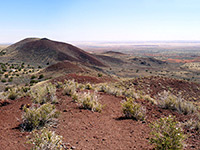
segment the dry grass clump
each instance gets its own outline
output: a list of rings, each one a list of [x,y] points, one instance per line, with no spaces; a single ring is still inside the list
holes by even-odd
[[[33,131],[33,133],[31,139],[26,143],[32,144],[33,144],[33,145],[32,149],[35,150],[63,150],[63,140],[62,142],[63,137],[58,135],[54,132],[47,129],[43,129],[39,132],[37,131]]]
[[[123,95],[126,97],[130,97],[136,99],[140,98],[139,97],[138,91],[137,93],[136,90],[134,88],[130,88],[128,89],[124,89],[123,91]]]
[[[103,84],[101,85],[97,88],[99,92],[102,92],[117,96],[122,96],[123,94],[123,89],[116,87],[112,85],[109,85]]]
[[[85,86],[85,90],[86,89],[90,90],[93,89],[93,85],[92,85],[89,83],[88,82]]]
[[[157,105],[158,104],[156,100],[153,98],[149,96],[151,95],[145,95],[144,94],[143,99],[152,103],[153,104]]]
[[[158,104],[161,108],[174,110],[175,111],[179,111],[177,112],[182,113],[186,115],[187,114],[192,114],[196,112],[197,110],[196,106],[195,106],[190,102],[188,102],[184,100],[180,96],[178,97],[174,95],[168,91],[169,92],[165,91],[164,92],[158,95],[158,100],[159,98]]]
[[[24,112],[22,116],[23,121],[22,126],[23,129],[26,130],[30,131],[36,128],[38,128],[44,126],[46,124],[54,122],[55,120],[59,115],[59,111],[56,110],[54,105],[48,103],[46,104],[35,106],[31,106],[33,107],[27,108],[26,106],[23,108]]]
[[[26,90],[25,89],[27,88],[21,87],[11,87],[13,88],[8,88],[8,90],[4,92],[1,92],[0,97],[0,99],[9,99],[13,100],[17,99],[21,97],[27,96],[28,94]]]
[[[78,99],[77,101],[81,108],[88,109],[92,111],[99,112],[101,112],[103,107],[99,102],[99,97],[96,92],[92,93],[88,92],[84,92],[84,93],[79,94]]]
[[[146,109],[139,104],[135,102],[134,102],[133,98],[127,98],[127,100],[123,102],[122,102],[121,106],[122,104],[122,110],[126,118],[130,118],[138,120],[145,120],[146,114]]]
[[[75,94],[77,90],[78,86],[78,83],[73,80],[67,80],[69,81],[65,81],[63,87],[63,94],[66,95],[71,96]]]
[[[191,118],[191,119],[181,124],[183,128],[193,130],[200,131],[200,120],[198,119],[199,120],[195,120]]]
[[[48,83],[38,86],[31,90],[30,95],[32,98],[33,103],[43,104],[48,103],[56,103],[58,100],[56,94],[56,85],[55,85],[51,83]]]

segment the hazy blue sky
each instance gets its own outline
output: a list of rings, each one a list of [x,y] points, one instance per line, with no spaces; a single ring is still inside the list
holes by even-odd
[[[0,0],[0,43],[15,42],[27,37],[45,37],[56,40],[65,41],[105,41],[109,40],[113,41],[140,40],[200,40],[200,0]]]

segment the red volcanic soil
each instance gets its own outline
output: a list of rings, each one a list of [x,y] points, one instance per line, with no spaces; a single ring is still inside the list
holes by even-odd
[[[31,103],[30,99],[26,98],[22,98],[14,101],[10,101],[10,104],[2,107],[0,107],[0,150],[21,150],[30,149],[30,146],[27,144],[25,144],[26,140],[26,136],[30,133],[23,132],[20,132],[17,128],[22,121],[21,114],[22,116],[22,110],[20,109],[22,104],[29,104]]]
[[[62,90],[58,88],[57,95],[59,100],[56,107],[61,113],[57,123],[58,125],[51,128],[55,132],[64,137],[63,141],[73,146],[78,150],[86,150],[90,149],[101,150],[125,150],[123,149],[132,150],[134,149],[139,150],[153,150],[154,146],[149,143],[150,133],[149,124],[163,116],[174,115],[179,122],[184,122],[192,118],[196,119],[194,115],[184,115],[174,111],[160,108],[158,106],[154,105],[149,102],[142,99],[135,100],[146,108],[146,120],[142,122],[130,119],[125,119],[122,112],[121,103],[124,98],[122,97],[117,97],[100,92],[98,93],[100,97],[100,103],[105,106],[101,113],[89,111],[90,110],[80,109],[77,103],[73,102],[71,98],[62,94]],[[22,105],[27,104],[31,104],[30,98],[21,98],[13,101],[9,99],[7,105],[1,105],[0,108],[0,150],[25,150],[30,149],[30,145],[26,144],[27,139],[26,136],[31,134],[28,132],[21,132],[18,127],[22,122],[22,117],[23,110],[21,110]],[[153,96],[162,91],[167,89],[168,86],[174,89],[172,92],[178,91],[182,92],[183,96],[187,93],[191,96],[195,97],[199,95],[200,85],[180,80],[158,77],[147,77],[145,78],[140,78],[124,83],[128,86],[133,86],[137,89],[141,88]],[[185,142],[185,150],[194,150],[200,149],[200,135],[196,131],[185,129],[183,133],[187,134],[187,139]],[[65,79],[74,79],[81,83],[97,83],[105,81],[101,78],[97,78],[88,76],[82,76],[74,74],[69,74],[63,78],[59,78],[61,82]],[[1,99],[1,104],[4,102]],[[57,79],[53,81],[59,80]]]
[[[61,111],[57,127],[51,128],[58,134],[64,137],[63,141],[69,143],[73,146],[78,150],[86,150],[90,149],[101,150],[122,150],[126,149],[131,150],[135,149],[138,150],[153,149],[153,145],[151,145],[148,141],[150,137],[150,131],[149,124],[153,121],[165,116],[171,115],[175,115],[177,118],[177,120],[182,122],[194,116],[187,116],[171,111],[162,109],[144,100],[137,100],[137,102],[142,104],[146,108],[147,112],[147,116],[146,121],[143,122],[130,119],[123,118],[121,107],[121,102],[123,98],[117,97],[102,93],[98,93],[100,96],[100,102],[105,105],[101,113],[89,111],[89,110],[80,109],[77,104],[73,102],[71,98],[62,94],[62,91],[58,90],[57,95],[60,103],[56,104],[56,108]],[[21,105],[30,103],[29,99],[22,98],[14,101],[10,104],[6,106],[0,108],[0,145],[1,145],[0,149],[7,150],[23,150],[30,149],[30,145],[24,143],[27,141],[26,136],[31,134],[28,132],[21,132],[17,129],[18,125],[22,122],[21,115],[22,114]],[[192,133],[188,133],[188,138],[185,142],[187,147],[184,149],[200,149],[200,136],[195,133],[195,131]]]
[[[55,72],[64,70],[65,71],[69,72],[69,73],[73,72],[74,73],[80,72],[84,72],[84,69],[75,64],[72,63],[68,61],[62,61],[64,62],[59,62],[55,64],[49,66],[44,70],[48,72],[49,71],[55,71]]]
[[[74,74],[67,74],[67,75],[53,79],[53,82],[58,81],[63,82],[65,80],[70,80],[74,79],[76,82],[81,83],[91,83],[95,84],[96,83],[111,82],[116,82],[116,80],[109,77],[103,77],[105,76],[101,77],[85,76]]]
[[[181,94],[181,95],[185,100],[196,101],[200,101],[200,96],[199,98],[200,90],[200,84],[186,81],[182,80],[179,80],[171,78],[167,78],[156,76],[152,76],[150,77],[146,77],[130,80],[124,83],[127,87],[132,86],[134,86],[136,89],[144,91],[146,93],[150,94],[152,97],[157,95],[159,93],[163,92],[164,90],[169,91],[177,95]]]

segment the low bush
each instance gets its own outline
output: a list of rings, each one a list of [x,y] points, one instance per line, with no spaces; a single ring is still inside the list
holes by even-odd
[[[8,99],[14,100],[18,98],[18,93],[16,89],[9,89],[8,92],[9,92],[8,97]]]
[[[11,87],[13,88],[10,87],[7,89],[8,90],[3,93],[4,97],[4,99],[9,99],[14,100],[18,98],[23,97],[27,95],[23,90],[23,87]]]
[[[37,78],[40,79],[44,78],[44,75],[42,74]]]
[[[32,80],[31,79],[30,84],[38,83],[38,81],[36,80]]]
[[[122,102],[121,106],[122,104],[122,110],[126,118],[130,118],[138,120],[145,120],[146,114],[146,109],[139,104],[135,102],[134,102],[133,98],[127,98],[127,100],[123,102]]]
[[[81,108],[87,109],[98,112],[102,112],[101,111],[103,107],[99,102],[99,96],[95,93],[97,92],[92,93],[88,92],[87,93],[85,92],[81,94],[79,94],[77,102],[78,102]]]
[[[56,86],[54,84],[50,83],[46,83],[46,84],[38,86],[33,89],[32,89],[30,94],[32,98],[32,101],[35,103],[43,104],[48,102],[51,103],[56,103],[58,100],[56,94]]]
[[[78,86],[78,83],[73,80],[69,80],[64,82],[66,83],[63,85],[63,94],[66,95],[73,97],[71,96],[76,95],[76,91]]]
[[[181,124],[183,128],[187,129],[192,130],[200,131],[200,120],[197,120],[191,119]]]
[[[178,128],[178,122],[175,121],[175,117],[168,116],[170,117],[161,118],[157,121],[151,124],[152,133],[151,131],[152,138],[150,138],[150,142],[154,144],[155,144],[155,148],[158,150],[179,150],[183,149],[183,142],[185,138],[183,132],[179,126]]]
[[[32,144],[33,144],[33,145],[32,149],[35,150],[62,150],[63,148],[63,143],[62,141],[63,137],[58,135],[54,132],[47,129],[44,129],[39,132],[39,133],[35,131],[33,132],[32,137],[27,143]]]
[[[104,75],[102,73],[98,73],[98,77],[102,77]]]
[[[117,96],[122,96],[123,94],[123,89],[118,88],[114,86],[108,85],[101,85],[98,90],[100,92],[102,92],[110,94]]]
[[[22,128],[29,131],[33,130],[33,129],[41,127],[48,123],[51,123],[55,121],[55,117],[56,119],[59,115],[59,111],[56,110],[54,105],[50,104],[47,103],[47,104],[37,106],[33,106],[29,108],[26,107],[26,106],[23,108],[24,112],[22,116],[23,121]]]
[[[37,76],[33,75],[32,74],[31,79],[35,79],[36,77]]]
[[[158,104],[161,108],[174,110],[175,111],[179,111],[177,112],[182,113],[186,115],[186,114],[190,114],[195,113],[197,109],[196,106],[195,106],[190,102],[188,102],[184,100],[180,96],[178,97],[174,95],[168,91],[169,92],[165,91],[163,93],[159,94],[158,99],[159,99]]]
[[[1,82],[4,83],[6,82],[6,79],[2,79]]]

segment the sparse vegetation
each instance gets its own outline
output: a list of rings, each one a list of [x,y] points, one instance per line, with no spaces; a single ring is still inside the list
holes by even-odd
[[[33,132],[32,137],[27,143],[32,144],[33,144],[33,145],[32,149],[35,150],[62,150],[63,148],[63,143],[62,141],[63,137],[56,134],[56,133],[45,128],[46,129],[42,129],[39,133],[36,131]]]
[[[101,112],[103,107],[99,102],[99,97],[96,92],[92,93],[88,92],[87,93],[85,92],[81,94],[79,94],[78,99],[78,104],[79,104],[81,108],[87,109],[98,112]]]
[[[58,100],[56,94],[56,86],[54,84],[50,83],[48,83],[41,85],[37,86],[33,89],[31,90],[31,94],[32,100],[34,103],[43,104],[48,103],[46,102],[52,103],[56,103]]]
[[[191,102],[187,102],[183,100],[180,96],[178,97],[174,95],[168,91],[169,92],[165,91],[163,93],[159,94],[158,99],[159,99],[158,103],[161,108],[174,110],[175,111],[179,111],[177,112],[182,113],[186,115],[187,114],[191,114],[196,112],[196,108]]]
[[[59,114],[59,111],[56,110],[54,105],[48,103],[46,104],[36,106],[38,105],[36,105],[29,108],[28,109],[25,105],[23,109],[24,111],[24,112],[22,116],[23,121],[22,128],[25,130],[33,130],[33,129],[41,127],[45,125],[46,124],[51,123],[55,121],[55,118],[57,118]]]
[[[122,102],[121,106],[122,104],[122,110],[126,118],[130,118],[138,120],[145,120],[146,114],[146,109],[139,104],[135,102],[134,102],[133,98],[127,98],[127,100],[123,102]]]
[[[38,79],[40,79],[44,78],[44,75],[42,74],[40,75],[39,75]]]
[[[103,84],[102,86],[101,84],[98,90],[99,92],[103,92],[117,96],[122,96],[123,92],[123,89],[121,89],[111,85],[107,85]]]
[[[92,88],[93,90],[93,86],[89,83],[88,83],[85,85],[85,89],[91,90]]]
[[[181,124],[183,127],[183,128],[187,129],[192,130],[200,131],[200,120],[199,119],[195,120],[191,118],[191,119]]]
[[[67,82],[66,80],[63,86],[63,94],[66,95],[71,96],[72,97],[77,95],[77,91],[78,83],[73,80],[68,80]]]
[[[183,142],[185,138],[185,137],[181,128],[179,127],[178,126],[178,122],[175,121],[175,117],[169,116],[170,117],[161,118],[157,121],[152,124],[150,126],[152,130],[151,135],[152,133],[152,137],[150,140],[151,143],[155,144],[155,148],[158,150],[179,150],[183,149]]]

